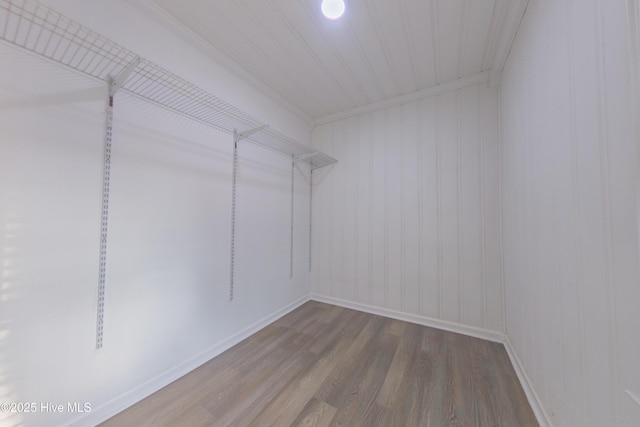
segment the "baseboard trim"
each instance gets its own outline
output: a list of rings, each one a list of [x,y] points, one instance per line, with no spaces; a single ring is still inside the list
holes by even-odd
[[[393,310],[316,294],[309,294],[297,300],[256,322],[228,338],[220,342],[181,364],[162,373],[143,384],[114,398],[99,406],[92,408],[92,412],[84,414],[68,422],[65,426],[73,427],[99,424],[145,398],[183,376],[297,308],[310,300],[316,301],[422,325],[503,344],[538,422],[541,427],[553,427],[508,337],[502,333],[441,320],[397,311]]]
[[[553,427],[534,388],[525,371],[507,335],[500,332],[493,331],[422,316],[400,312],[393,310],[316,294],[311,294],[310,299],[316,301],[383,316],[465,335],[503,344],[523,389],[540,427]]]
[[[531,407],[535,415],[540,427],[552,427],[552,424],[543,406],[541,401],[534,388],[529,378],[507,335],[503,343],[510,360]]]
[[[99,406],[92,408],[92,411],[70,421],[65,425],[71,427],[91,425],[96,425],[103,422],[190,372],[228,349],[262,329],[310,300],[308,294],[247,327],[230,337],[212,346],[203,352],[179,365],[164,372],[135,388],[122,394]]]
[[[503,343],[506,337],[503,333],[441,320],[428,317],[401,312],[395,310],[373,306],[366,304],[355,302],[317,294],[311,294],[309,299],[369,313],[422,325],[478,338],[484,339],[489,341]]]

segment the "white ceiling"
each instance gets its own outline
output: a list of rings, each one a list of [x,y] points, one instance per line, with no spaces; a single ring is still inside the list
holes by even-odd
[[[498,72],[502,69],[527,0],[347,0],[346,14],[335,22],[322,17],[319,0],[131,0],[179,34],[204,47],[207,53],[266,89],[309,118],[319,122],[410,97],[416,98],[437,88],[462,82],[487,79],[491,71]]]

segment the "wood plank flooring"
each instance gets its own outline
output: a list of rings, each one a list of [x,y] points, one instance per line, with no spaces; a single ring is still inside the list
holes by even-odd
[[[383,426],[498,426],[519,427],[538,426],[503,345],[405,322],[311,301],[307,303],[178,380],[105,422],[103,426]]]

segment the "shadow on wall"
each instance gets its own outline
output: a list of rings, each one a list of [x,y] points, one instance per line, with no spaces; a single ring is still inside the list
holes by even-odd
[[[16,374],[8,358],[11,339],[13,318],[11,304],[18,296],[16,285],[16,278],[19,273],[19,263],[16,252],[17,249],[13,242],[20,224],[18,216],[2,211],[4,225],[0,235],[0,248],[1,252],[0,261],[0,406],[0,425],[10,427],[22,425],[23,419],[20,408],[17,407],[19,400],[14,384],[14,378]],[[9,199],[10,194],[4,196]],[[12,405],[16,405],[15,409]]]
[[[0,426],[40,425],[48,423],[41,405],[58,395],[48,389],[64,382],[59,379],[68,367],[64,365],[71,350],[65,339],[74,332],[76,337],[85,337],[77,330],[56,330],[75,305],[68,297],[87,300],[93,288],[78,296],[85,269],[91,273],[98,271],[91,263],[78,273],[68,274],[77,263],[76,255],[86,252],[87,242],[98,241],[97,234],[83,233],[84,229],[97,230],[99,222],[94,219],[91,208],[97,205],[94,200],[82,196],[95,186],[91,178],[98,176],[91,160],[99,150],[94,142],[99,133],[90,129],[101,125],[105,90],[95,82],[68,72],[9,46],[0,45],[0,55],[3,59],[0,75],[0,403]],[[68,157],[77,155],[78,162],[60,162]],[[65,286],[74,280],[75,288]],[[93,331],[93,321],[86,329]],[[80,246],[75,252],[68,249]]]

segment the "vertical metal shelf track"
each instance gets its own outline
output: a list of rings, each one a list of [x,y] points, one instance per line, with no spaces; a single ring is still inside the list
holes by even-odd
[[[313,196],[313,170],[311,170],[310,173],[309,196],[309,234],[308,239],[309,243],[308,254],[308,271],[311,272],[312,270],[312,235],[313,229],[312,224],[313,224],[312,220]]]
[[[96,347],[100,348],[103,343],[106,273],[106,261],[109,189],[113,117],[113,100],[115,93],[121,90],[179,114],[234,135],[234,170],[232,204],[232,220],[230,284],[230,299],[233,299],[235,235],[235,204],[237,157],[237,143],[244,139],[263,148],[309,164],[311,170],[334,164],[336,160],[292,139],[249,114],[148,60],[141,58],[133,52],[35,0],[0,0],[0,41],[27,51],[89,77],[105,82],[109,88],[109,103],[106,113],[105,146],[99,265]]]
[[[103,342],[104,309],[105,305],[106,267],[107,246],[110,179],[112,141],[113,115],[113,96],[109,93],[106,108],[105,131],[103,162],[102,210],[101,215],[100,250],[99,253],[99,274],[97,306],[96,345],[96,349],[102,348]]]
[[[229,301],[232,301],[234,296],[234,285],[235,263],[235,241],[236,219],[236,205],[237,183],[238,144],[234,141],[232,173],[232,190],[231,213],[231,234],[230,265],[229,299]]]

